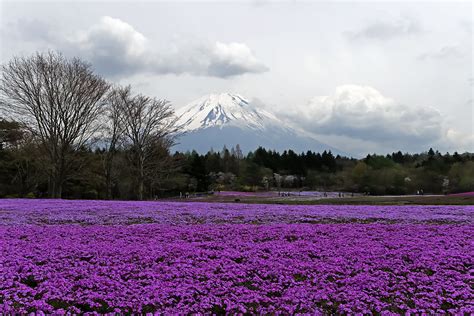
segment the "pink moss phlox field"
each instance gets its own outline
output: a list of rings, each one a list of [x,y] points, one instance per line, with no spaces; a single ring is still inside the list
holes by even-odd
[[[467,197],[474,197],[474,191],[470,192],[466,192],[460,193],[450,194],[450,196],[454,196]]]
[[[263,204],[219,203],[189,202],[158,202],[59,200],[7,199],[2,199],[0,203],[0,225],[25,224],[51,224],[114,225],[148,223],[173,224],[221,224],[225,223],[240,224],[302,223],[335,222],[385,222],[408,223],[435,222],[442,223],[474,223],[474,206],[392,206],[338,205],[285,205]]]
[[[415,206],[403,207],[351,206],[303,206],[185,203],[79,201],[46,200],[0,200],[0,313],[107,313],[220,314],[224,313],[277,314],[447,314],[474,314],[474,281],[473,206]]]

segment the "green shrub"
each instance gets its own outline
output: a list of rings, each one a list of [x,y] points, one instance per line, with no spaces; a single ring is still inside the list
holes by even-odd
[[[35,194],[32,192],[27,193],[24,197],[27,198],[33,199],[36,198]]]
[[[10,195],[5,195],[5,198],[19,198],[19,195],[17,194],[8,194]]]

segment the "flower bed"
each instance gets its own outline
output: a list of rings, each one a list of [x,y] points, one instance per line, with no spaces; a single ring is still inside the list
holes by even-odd
[[[148,223],[171,224],[221,224],[225,223],[240,224],[304,223],[378,222],[401,223],[474,223],[474,206],[418,206],[414,205],[404,206],[326,205],[290,205],[192,202],[158,202],[61,200],[3,199],[0,203],[0,225],[27,224],[47,224],[118,225]]]
[[[372,314],[431,313],[469,314],[474,312],[472,281],[474,250],[472,246],[474,207],[453,207],[300,206],[186,203],[73,201],[49,200],[0,200],[0,313],[26,312],[65,313],[224,313],[309,313],[313,314],[356,313]]]
[[[464,193],[460,193],[450,194],[450,196],[454,196],[469,197],[474,197],[474,192],[462,192]]]

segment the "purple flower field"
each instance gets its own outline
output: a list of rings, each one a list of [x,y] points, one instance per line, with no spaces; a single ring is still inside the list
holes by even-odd
[[[179,225],[190,224],[267,224],[290,223],[322,223],[359,222],[366,223],[376,222],[399,223],[474,223],[474,206],[392,206],[330,205],[287,205],[228,203],[182,202],[158,202],[62,200],[0,199],[0,225],[48,224],[117,225],[151,223]]]
[[[329,314],[339,313],[386,314],[424,313],[437,314],[474,314],[474,242],[474,206],[305,206],[187,203],[81,201],[45,200],[0,200],[0,314],[13,312],[76,313],[180,313],[220,314],[225,313],[288,314],[292,313]]]
[[[467,192],[452,194],[449,195],[453,196],[469,197],[474,197],[474,191],[472,192]]]

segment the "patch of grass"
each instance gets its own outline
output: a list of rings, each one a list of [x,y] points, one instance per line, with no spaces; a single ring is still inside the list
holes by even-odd
[[[295,205],[474,205],[474,196],[460,196],[432,195],[416,196],[409,195],[405,196],[362,196],[338,198],[326,198],[316,199],[301,197],[292,197],[291,199],[271,197],[244,197],[240,198],[240,203],[255,204],[272,204]],[[234,199],[221,197],[218,199],[211,197],[196,202],[202,202],[235,203]]]

